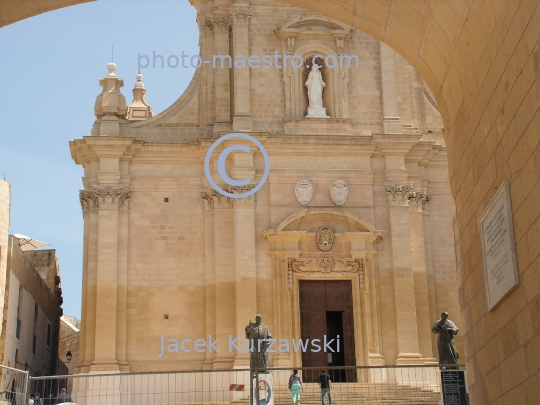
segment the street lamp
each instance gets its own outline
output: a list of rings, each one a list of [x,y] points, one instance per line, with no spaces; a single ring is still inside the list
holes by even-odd
[[[71,361],[72,357],[72,355],[70,351],[69,350],[66,354],[66,359],[68,363]]]

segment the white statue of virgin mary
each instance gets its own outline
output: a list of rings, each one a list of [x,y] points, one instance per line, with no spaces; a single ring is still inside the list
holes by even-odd
[[[318,68],[317,64],[313,61],[313,65],[307,80],[305,84],[308,90],[308,98],[309,102],[308,111],[307,117],[327,117],[326,112],[326,108],[323,107],[323,103],[322,96],[323,89],[326,85],[322,79],[322,75]]]

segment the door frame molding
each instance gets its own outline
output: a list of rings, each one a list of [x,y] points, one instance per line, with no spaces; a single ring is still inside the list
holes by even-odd
[[[369,359],[369,353],[367,345],[363,344],[368,341],[367,332],[368,329],[366,307],[365,303],[366,293],[360,286],[358,274],[334,277],[326,277],[322,275],[317,275],[320,277],[304,276],[297,275],[295,282],[294,293],[292,301],[293,308],[298,308],[298,311],[293,311],[294,322],[299,336],[301,336],[300,295],[300,285],[299,281],[313,281],[317,280],[324,281],[350,281],[352,292],[352,300],[354,324],[353,332],[355,339],[355,356],[357,364],[367,364],[367,359]],[[300,352],[293,352],[294,364],[302,364],[302,357]]]
[[[275,338],[296,339],[301,338],[300,313],[299,280],[350,280],[352,284],[353,307],[356,361],[358,365],[384,365],[382,353],[378,284],[376,243],[384,236],[385,232],[377,230],[369,223],[353,214],[341,209],[324,208],[301,210],[285,219],[277,228],[263,231],[263,235],[271,244],[272,269],[274,278],[272,293],[272,300],[276,303],[274,321]],[[359,273],[337,272],[320,272],[308,271],[292,272],[293,285],[290,289],[290,272],[288,267],[289,259],[313,260],[326,259],[350,261],[354,259],[362,260],[364,271],[364,284],[360,285]],[[352,232],[335,232],[334,248],[326,252],[319,251],[306,247],[315,245],[315,232],[300,230],[305,223],[324,225],[330,222],[344,222]],[[302,354],[292,351],[288,353],[274,353],[274,366],[300,366]]]

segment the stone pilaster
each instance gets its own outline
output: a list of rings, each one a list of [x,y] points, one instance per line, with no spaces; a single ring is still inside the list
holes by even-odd
[[[402,123],[398,112],[398,108],[396,84],[395,57],[395,51],[383,42],[380,42],[380,54],[382,81],[383,118],[383,129],[385,134],[398,133],[403,133],[403,128]]]
[[[295,323],[295,314],[298,310],[298,303],[295,299],[295,293],[292,275],[288,270],[288,260],[294,258],[299,259],[301,251],[298,248],[299,241],[307,233],[304,231],[289,232],[282,233],[271,230],[265,230],[262,235],[271,243],[272,271],[272,294],[274,325],[272,332],[274,337],[289,336],[293,337],[301,336],[301,331],[299,327],[299,323]],[[273,355],[273,365],[277,367],[280,366],[290,366],[293,364],[301,364],[301,352],[282,353],[278,351]]]
[[[235,297],[236,329],[237,333],[243,331],[249,320],[253,320],[257,312],[256,244],[255,225],[255,195],[242,198],[234,199],[234,236],[235,258]],[[235,367],[249,367],[249,353],[236,354]],[[227,189],[228,192],[235,194],[245,193],[254,187],[250,185],[248,186],[232,186]]]
[[[229,61],[226,59],[223,60],[223,67],[219,58],[214,68],[215,76],[215,94],[216,118],[213,131],[215,137],[222,131],[230,132],[232,128],[231,121],[230,88],[231,88],[230,79],[230,72]],[[214,54],[223,56],[230,55],[229,42],[229,30],[231,23],[230,15],[214,15],[211,21],[214,34]]]
[[[205,108],[206,136],[212,136],[214,123],[216,118],[215,93],[215,73],[211,65],[203,63],[200,69],[204,69],[205,73],[205,91],[206,95],[204,104]],[[210,15],[202,14],[198,18],[201,35],[201,59],[211,61],[215,53],[214,28]]]
[[[412,262],[409,211],[409,198],[412,192],[412,183],[405,183],[389,182],[384,185],[388,201],[392,242],[392,251],[396,317],[399,353],[396,360],[396,364],[407,364],[421,362],[422,357],[419,351],[416,311],[415,288]]]
[[[80,191],[80,196],[85,224],[84,235],[83,292],[81,342],[81,364],[79,370],[82,373],[108,371],[129,371],[126,354],[127,334],[127,296],[128,228],[129,219],[128,204],[132,193],[129,187],[129,163],[131,159],[144,142],[126,137],[85,137],[84,139],[71,142],[70,147],[74,160],[85,167],[84,190]]]
[[[206,332],[207,335],[216,336],[216,288],[215,267],[214,214],[213,206],[214,198],[217,198],[217,193],[213,192],[201,192],[201,198],[203,199],[204,219],[205,247],[205,302],[206,308],[205,312]],[[203,369],[208,370],[212,370],[216,354],[214,351],[206,351],[206,357],[203,365]]]
[[[228,344],[229,335],[236,336],[239,332],[236,327],[236,318],[235,251],[234,228],[234,216],[232,199],[212,190],[202,194],[202,198],[207,201],[212,207],[214,219],[213,237],[215,268],[215,334],[224,348]],[[213,369],[225,369],[233,367],[236,353],[222,350],[214,358]]]
[[[79,373],[88,373],[90,370],[90,365],[94,358],[95,348],[95,328],[96,314],[95,310],[97,283],[96,277],[97,255],[97,226],[98,220],[97,207],[92,192],[88,191],[81,191],[79,196],[83,213],[84,223],[83,262],[83,266],[81,322],[81,332],[79,352]]]
[[[120,211],[127,210],[127,202],[131,197],[131,191],[120,188],[105,187],[81,191],[80,198],[84,205],[96,210],[97,222],[97,258],[95,278],[91,278],[96,282],[95,297],[95,312],[91,321],[94,325],[95,337],[93,354],[86,351],[84,367],[89,367],[91,371],[120,371],[120,364],[124,368],[128,366],[125,360],[125,308],[126,302],[127,272],[127,255],[126,246],[120,240],[122,236],[127,236],[127,222],[125,218],[120,219]],[[119,312],[124,321],[124,325],[119,325],[122,319],[118,319]],[[121,364],[118,360],[117,348],[120,350]],[[121,346],[117,347],[117,338],[121,339]],[[118,331],[123,332],[124,337],[118,335]],[[119,285],[120,289],[121,297],[119,297]]]
[[[246,59],[245,67],[241,68],[234,68],[234,108],[233,131],[250,131],[252,128],[252,119],[250,105],[250,73],[247,59],[249,58],[249,27],[251,16],[251,10],[246,7],[235,7],[231,10],[234,51],[234,55],[243,55]]]
[[[127,360],[127,311],[128,289],[128,248],[129,226],[129,219],[128,206],[125,202],[119,206],[118,215],[118,245],[117,290],[116,343],[116,357],[120,370],[124,372],[129,372],[129,366]],[[131,190],[125,194],[131,198]]]
[[[430,307],[426,266],[425,236],[423,218],[424,209],[431,199],[431,195],[424,189],[420,189],[412,192],[409,197],[410,209],[410,228],[411,250],[415,294],[419,349],[423,357],[428,361],[435,361],[432,348]]]
[[[424,242],[426,258],[426,273],[428,289],[429,309],[429,319],[434,320],[438,319],[437,309],[434,274],[432,239],[432,226],[430,219],[430,202],[425,203],[426,207],[424,210],[422,217],[424,230]],[[431,335],[432,353],[434,354],[438,352],[436,335]]]

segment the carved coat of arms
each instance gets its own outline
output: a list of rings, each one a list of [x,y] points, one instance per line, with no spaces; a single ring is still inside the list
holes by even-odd
[[[348,187],[344,180],[337,180],[331,185],[330,190],[330,194],[332,199],[335,204],[339,206],[343,205],[346,201],[348,196]]]
[[[319,249],[323,251],[328,251],[333,247],[334,241],[334,234],[332,229],[328,226],[324,225],[317,230],[316,237],[316,242]]]
[[[295,190],[295,194],[298,201],[299,202],[303,205],[307,205],[311,200],[313,195],[313,187],[311,183],[307,180],[300,180],[296,185]]]

